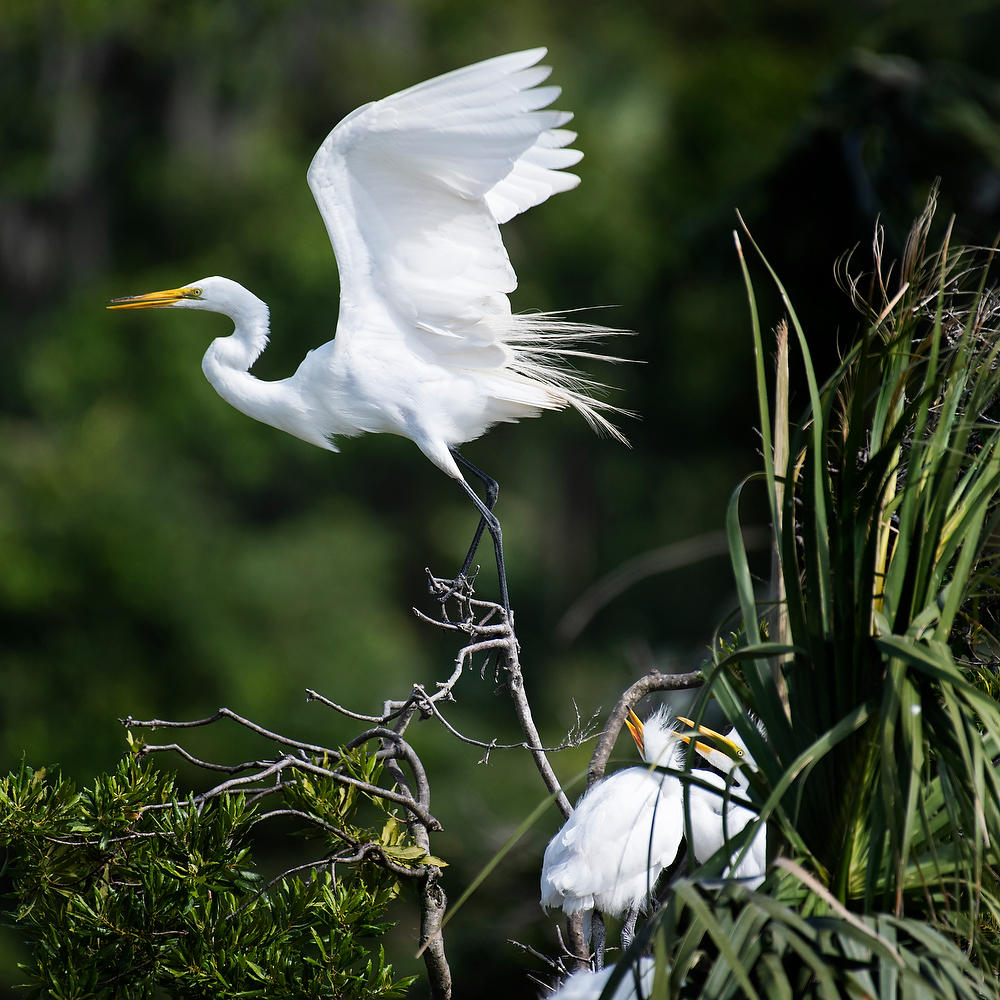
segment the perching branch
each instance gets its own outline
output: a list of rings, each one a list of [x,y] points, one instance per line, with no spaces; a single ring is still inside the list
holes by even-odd
[[[587,774],[587,789],[603,777],[610,756],[629,710],[642,698],[654,691],[668,691],[688,689],[701,686],[704,682],[703,671],[697,670],[682,674],[666,674],[654,669],[632,684],[622,695],[606,722],[591,759]]]
[[[432,698],[450,697],[452,689],[467,662],[477,653],[497,653],[497,670],[506,673],[505,686],[513,702],[516,716],[529,750],[545,785],[566,817],[571,814],[572,808],[549,762],[538,732],[525,691],[519,656],[519,646],[513,626],[500,605],[475,599],[470,588],[456,588],[454,581],[442,580],[428,573],[431,594],[440,599],[441,619],[433,619],[417,611],[418,617],[438,627],[466,633],[470,639],[456,657],[456,667],[451,677]],[[448,615],[449,599],[456,604],[461,617],[454,622]],[[485,673],[488,657],[482,669]]]

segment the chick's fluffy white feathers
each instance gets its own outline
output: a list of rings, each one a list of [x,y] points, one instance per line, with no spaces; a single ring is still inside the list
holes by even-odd
[[[737,837],[747,826],[759,818],[755,811],[734,801],[733,797],[746,798],[748,786],[744,768],[754,768],[755,762],[744,742],[734,728],[726,737],[742,754],[739,764],[718,751],[703,755],[727,776],[699,768],[691,773],[702,781],[713,786],[711,790],[691,783],[689,792],[690,800],[691,847],[697,862],[704,863],[726,843]],[[736,864],[727,865],[723,873],[724,877],[744,880],[748,887],[755,888],[763,881],[766,871],[766,825],[760,824],[747,849],[740,847],[731,849],[731,858],[743,858]]]
[[[541,902],[546,908],[559,906],[568,914],[595,909],[615,917],[633,908],[643,909],[662,870],[674,860],[683,834],[683,815],[680,807],[681,787],[677,778],[646,766],[620,770],[594,785],[579,802],[575,810],[545,850],[541,880]],[[644,749],[648,763],[673,767],[678,748],[666,709],[661,709],[644,724]]]

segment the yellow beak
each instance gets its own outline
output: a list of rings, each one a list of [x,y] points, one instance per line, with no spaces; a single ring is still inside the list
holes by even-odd
[[[676,716],[678,721],[694,729],[699,733],[710,738],[717,743],[716,747],[697,740],[694,745],[696,750],[706,756],[710,756],[714,752],[718,752],[720,748],[729,757],[738,762],[742,761],[744,754],[743,750],[727,737],[706,726],[702,725],[695,727],[693,721],[687,718]],[[694,735],[679,735],[679,738],[687,742],[691,741]]]
[[[162,307],[172,305],[185,298],[196,298],[200,296],[200,289],[188,287],[182,287],[113,299],[107,304],[107,309],[132,309]]]
[[[625,720],[625,724],[628,728],[636,744],[640,754],[644,756],[643,727],[643,723],[634,712],[630,708],[628,716]]]

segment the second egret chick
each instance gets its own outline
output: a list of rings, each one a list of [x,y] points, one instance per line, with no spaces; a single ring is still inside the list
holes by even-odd
[[[745,769],[755,769],[755,762],[746,745],[734,728],[725,736],[705,726],[699,726],[697,731],[713,740],[718,747],[697,740],[694,747],[707,761],[724,773],[699,769],[692,771],[693,776],[716,787],[708,789],[691,783],[689,792],[690,804],[691,849],[698,863],[704,863],[726,843],[741,834],[748,824],[757,819],[757,812],[733,801],[731,796],[746,798],[748,783]],[[748,848],[739,847],[732,850],[730,858],[743,856],[734,867],[731,863],[724,869],[724,877],[742,880],[751,888],[759,887],[766,873],[766,825],[761,824]],[[690,720],[678,717],[678,721],[695,728]],[[680,736],[684,740],[690,740],[690,736]]]
[[[581,970],[571,974],[556,991],[548,996],[547,1000],[598,1000],[605,995],[605,991],[616,969],[616,965],[611,965],[600,971]],[[644,1000],[652,995],[653,984],[655,973],[655,962],[653,958],[645,956],[640,958],[637,964],[628,969],[611,994],[609,1000]]]
[[[584,913],[584,932],[589,942],[593,910],[615,917],[624,917],[622,944],[626,948],[633,938],[637,916],[647,905],[659,875],[674,859],[683,836],[682,787],[678,778],[650,767],[633,767],[614,773],[592,786],[580,800],[575,810],[546,848],[541,877],[541,903],[545,908],[560,906],[566,914]],[[661,708],[643,724],[632,711],[626,723],[642,756],[649,765],[675,766],[681,746],[670,722],[669,709]],[[603,959],[603,940],[594,940],[599,965]]]

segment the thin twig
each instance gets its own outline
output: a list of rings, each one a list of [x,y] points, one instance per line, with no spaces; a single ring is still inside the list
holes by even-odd
[[[223,719],[228,719],[260,735],[272,740],[280,745],[334,758],[339,756],[336,752],[323,746],[292,740],[282,735],[269,730],[241,716],[225,707],[221,707],[213,716],[191,721],[149,720],[137,720],[130,716],[119,721],[128,728],[194,728],[207,726]]]
[[[205,770],[234,774],[256,767],[266,767],[268,762],[259,760],[249,761],[238,764],[230,765],[219,764],[197,758],[177,743],[162,745],[144,744],[136,749],[137,754],[143,756],[158,753],[174,753],[190,763]]]
[[[500,605],[473,598],[471,586],[459,587],[452,581],[443,580],[428,573],[429,587],[433,596],[440,600],[441,618],[436,620],[417,611],[421,619],[446,630],[466,632],[471,640],[459,651],[456,660],[456,668],[445,690],[448,694],[466,664],[478,653],[496,653],[503,658],[497,664],[506,674],[506,688],[514,702],[515,713],[525,739],[526,747],[531,754],[547,790],[552,793],[564,816],[570,816],[572,808],[548,760],[536,727],[525,691],[519,656],[519,646],[513,625]],[[452,621],[447,610],[449,600],[455,600],[461,612],[461,621]],[[440,691],[432,699],[443,696]]]
[[[338,828],[305,811],[292,808],[281,808],[262,813],[253,820],[252,827],[271,819],[284,816],[291,816],[299,818],[326,831],[355,847],[358,842]]]
[[[552,753],[574,748],[579,746],[592,736],[592,732],[583,727],[579,727],[579,713],[578,717],[577,736],[573,736],[572,732],[567,734],[567,738],[557,745],[545,747],[532,747],[523,741],[517,743],[505,744],[498,743],[496,739],[487,742],[463,734],[447,720],[429,696],[425,702],[429,714],[435,718],[457,739],[463,743],[490,751],[497,750],[508,750],[525,749],[530,751],[539,750],[546,753]]]
[[[374,716],[358,713],[344,707],[336,703],[312,689],[306,688],[306,700],[319,702],[324,705],[333,709],[346,717],[361,721],[378,724],[384,724],[388,719],[384,716]]]

